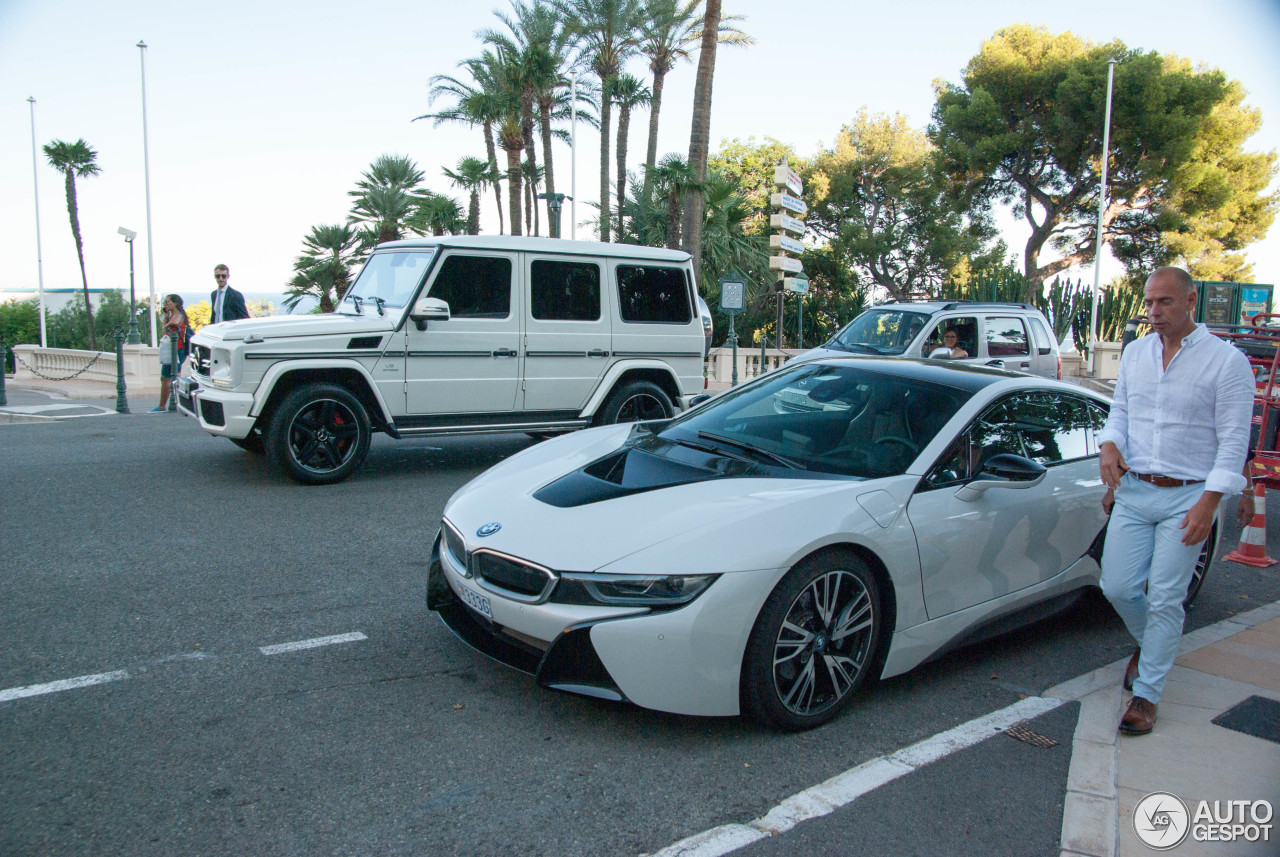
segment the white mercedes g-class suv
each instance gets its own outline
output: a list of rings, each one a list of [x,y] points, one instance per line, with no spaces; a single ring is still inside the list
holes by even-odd
[[[703,390],[703,334],[691,261],[688,253],[633,245],[497,236],[443,236],[389,242],[377,246],[334,313],[257,318],[206,326],[192,340],[192,375],[177,380],[178,407],[207,431],[267,458],[299,483],[324,484],[343,480],[362,465],[374,430],[396,437],[522,431],[538,436],[606,424],[668,417]]]

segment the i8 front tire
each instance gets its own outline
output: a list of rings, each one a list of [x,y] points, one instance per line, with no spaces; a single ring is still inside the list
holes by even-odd
[[[788,573],[771,594],[758,617],[749,640],[742,669],[741,692],[743,712],[768,727],[791,731],[813,728],[833,718],[848,704],[877,661],[883,620],[879,589],[874,575],[861,559],[846,550],[822,554],[803,561]]]

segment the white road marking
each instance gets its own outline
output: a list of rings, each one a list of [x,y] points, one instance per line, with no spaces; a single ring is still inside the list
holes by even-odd
[[[127,679],[129,675],[125,669],[106,673],[88,675],[42,684],[0,690],[0,702],[80,688],[115,681]]]
[[[940,759],[981,742],[1017,723],[1037,717],[1062,705],[1069,700],[1050,697],[1028,697],[1016,703],[923,740],[886,756],[878,757],[786,799],[760,818],[744,824],[729,824],[688,837],[655,853],[652,857],[720,857],[756,841],[785,832],[804,821],[823,816],[896,779]]]
[[[271,655],[320,647],[330,645],[366,640],[366,635],[360,632],[349,633],[260,647],[259,651],[264,655]]]

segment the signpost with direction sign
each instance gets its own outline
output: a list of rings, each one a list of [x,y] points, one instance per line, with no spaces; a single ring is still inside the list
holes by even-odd
[[[722,309],[728,314],[730,326],[728,339],[732,352],[732,372],[731,385],[736,386],[738,382],[738,339],[735,328],[735,316],[745,308],[746,279],[735,270],[722,277],[719,282],[721,298],[720,304]]]
[[[770,203],[773,210],[770,219],[770,228],[777,231],[769,236],[771,252],[769,268],[779,274],[775,285],[777,308],[776,346],[783,348],[783,313],[786,294],[793,293],[803,296],[808,290],[808,279],[804,276],[802,261],[798,258],[804,251],[802,240],[806,230],[803,218],[807,213],[807,204],[801,199],[803,184],[798,174],[790,168],[784,156],[782,163],[775,167],[773,179],[778,190],[770,195]]]

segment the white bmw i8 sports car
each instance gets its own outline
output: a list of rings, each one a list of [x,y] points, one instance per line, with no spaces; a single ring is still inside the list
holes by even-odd
[[[721,395],[670,420],[585,430],[534,445],[472,480],[450,499],[433,549],[427,603],[464,642],[504,663],[530,673],[545,687],[690,715],[748,715],[774,728],[810,729],[834,717],[868,678],[897,676],[951,647],[1040,615],[1097,582],[1105,523],[1095,437],[1109,409],[1107,399],[1070,384],[995,370],[920,360],[830,358],[788,366]],[[1194,599],[1217,541],[1215,525],[1187,596]]]

